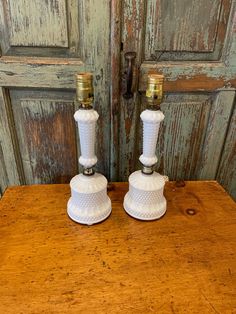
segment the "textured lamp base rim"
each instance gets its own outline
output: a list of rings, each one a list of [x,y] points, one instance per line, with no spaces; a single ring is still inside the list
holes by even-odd
[[[166,212],[167,207],[166,205],[167,203],[165,198],[164,198],[162,203],[150,206],[144,206],[146,205],[141,206],[130,199],[129,192],[125,195],[123,206],[127,214],[128,214],[134,218],[139,220],[143,220],[148,221],[160,219]]]
[[[84,216],[78,214],[78,213],[82,213],[84,209],[80,209],[75,205],[73,204],[72,199],[71,197],[69,200],[67,206],[67,212],[69,217],[74,221],[81,224],[90,225],[96,224],[108,218],[111,213],[112,210],[111,205],[111,201],[109,197],[106,203],[104,204],[102,210],[100,206],[99,210],[96,208],[91,208],[90,207],[89,212],[90,210],[92,215],[88,216],[87,214],[85,218]]]

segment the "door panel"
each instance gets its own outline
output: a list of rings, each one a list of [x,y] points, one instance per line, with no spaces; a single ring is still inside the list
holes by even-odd
[[[66,1],[48,1],[42,2],[23,0],[14,1],[10,0],[8,2],[8,9],[5,13],[9,12],[9,17],[8,15],[10,30],[10,46],[45,46],[68,47],[67,25],[66,12]],[[40,31],[37,35],[38,28]]]
[[[196,179],[198,175],[199,163],[201,156],[201,152],[204,141],[205,133],[207,126],[211,103],[210,99],[205,95],[181,95],[175,94],[173,95],[168,95],[164,103],[162,104],[161,109],[165,115],[165,119],[161,129],[157,147],[157,156],[159,156],[159,161],[157,166],[160,172],[169,176],[171,180],[188,179]]]
[[[73,117],[75,109],[73,103],[73,93],[46,91],[41,92],[31,91],[11,90],[10,94],[17,136],[19,143],[20,153],[22,160],[26,184],[43,183],[61,183],[68,182],[77,172],[76,136],[75,125]]]
[[[157,61],[167,60],[171,61],[176,60],[219,60],[223,46],[231,5],[231,1],[213,0],[178,0],[170,1],[160,0],[158,1],[152,0],[147,2],[147,17],[145,33],[145,60],[159,60]]]
[[[96,150],[98,158],[97,170],[109,177],[110,145],[110,129],[109,80],[110,76],[109,67],[110,6],[108,0],[65,0],[43,1],[15,0],[0,0],[0,46],[1,50],[0,65],[0,111],[1,115],[0,135],[2,155],[0,153],[1,162],[5,167],[7,185],[16,184],[55,182],[68,182],[77,171],[78,141],[76,137],[76,127],[73,115],[75,108],[73,103],[75,95],[75,73],[83,71],[91,71],[94,75],[94,87],[95,97],[94,106],[100,116],[98,123],[98,135],[96,143]]]
[[[210,91],[227,86],[236,86],[235,68],[229,66],[235,66],[235,36],[235,7],[236,3],[232,1],[183,1],[177,0],[166,3],[166,1],[147,1],[148,5],[145,28],[142,31],[142,36],[145,37],[145,54],[141,61],[141,73],[139,81],[139,90],[145,90],[145,83],[147,78],[147,74],[153,72],[163,73],[166,78],[166,89],[172,91]]]
[[[3,38],[2,43],[2,54],[7,55],[43,56],[47,56],[51,53],[58,57],[79,57],[78,51],[81,45],[79,33],[79,16],[81,8],[76,0],[39,1],[19,0],[2,0],[2,5],[0,8],[2,19],[1,17],[0,24]]]

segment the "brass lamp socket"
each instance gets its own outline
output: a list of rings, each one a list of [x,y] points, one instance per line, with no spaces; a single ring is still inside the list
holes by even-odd
[[[92,103],[94,98],[93,93],[93,77],[91,73],[87,73],[83,72],[85,73],[80,73],[76,74],[76,98],[78,103],[80,103],[82,108],[87,109],[91,108],[92,107]]]
[[[148,77],[147,87],[146,92],[146,96],[148,104],[149,105],[151,109],[159,109],[159,105],[161,104],[163,97],[163,87],[164,77],[163,75],[155,74],[149,74]]]

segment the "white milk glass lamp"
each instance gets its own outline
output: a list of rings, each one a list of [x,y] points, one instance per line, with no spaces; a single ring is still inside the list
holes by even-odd
[[[142,164],[142,170],[136,171],[129,176],[129,191],[125,196],[123,205],[126,212],[133,217],[142,220],[154,220],[163,216],[166,211],[166,200],[163,193],[166,178],[153,170],[153,168],[157,162],[157,157],[155,153],[160,124],[164,119],[164,115],[160,109],[160,104],[163,97],[163,83],[164,79],[163,75],[151,74],[148,77],[148,86],[146,91],[146,95],[148,106],[148,108],[142,112],[140,116],[143,123],[143,152],[139,159]]]
[[[90,225],[100,222],[107,218],[111,212],[111,201],[107,194],[107,179],[101,174],[95,172],[93,168],[97,162],[97,158],[95,154],[95,131],[96,125],[99,115],[92,107],[93,99],[93,78],[91,73],[80,73],[76,75],[77,88],[76,99],[80,106],[79,110],[75,112],[74,117],[78,124],[80,142],[81,154],[79,162],[84,168],[83,173],[77,175],[70,180],[71,196],[67,205],[67,211],[70,218],[78,223]]]

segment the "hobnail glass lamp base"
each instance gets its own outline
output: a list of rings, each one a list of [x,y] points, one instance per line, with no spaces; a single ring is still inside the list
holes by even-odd
[[[76,222],[81,224],[92,225],[100,222],[106,219],[110,215],[111,211],[111,201],[107,194],[107,179],[102,175],[96,172],[93,176],[88,176],[81,174],[77,175],[72,179],[70,183],[71,191],[71,197],[68,202],[67,207],[67,212],[70,218]]]
[[[154,172],[150,175],[143,174],[141,171],[136,171],[130,175],[129,180],[129,191],[125,196],[123,205],[126,212],[131,216],[137,219],[142,220],[153,220],[161,218],[165,214],[166,210],[166,200],[163,194],[164,186],[166,181],[164,177],[158,173]]]

